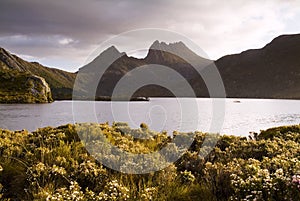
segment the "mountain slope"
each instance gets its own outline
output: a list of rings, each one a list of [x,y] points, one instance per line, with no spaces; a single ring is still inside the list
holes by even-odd
[[[44,66],[36,62],[28,62],[20,58],[15,55],[10,54],[9,52],[2,48],[0,48],[0,69],[5,70],[15,70],[18,72],[27,72],[34,75],[44,78],[51,88],[53,99],[57,100],[60,99],[71,99],[72,95],[72,91],[73,85],[76,75],[75,73],[72,73],[53,68],[44,67]]]
[[[294,35],[284,35],[276,38],[262,49],[248,50],[239,54],[225,56],[219,59],[215,62],[223,79],[226,91],[228,97],[259,98],[287,98],[300,99],[300,34]]]

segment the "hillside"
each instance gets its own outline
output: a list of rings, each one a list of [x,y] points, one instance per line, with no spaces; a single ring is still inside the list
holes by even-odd
[[[53,68],[49,68],[42,65],[36,62],[29,62],[22,59],[17,56],[10,53],[4,49],[0,48],[0,71],[6,70],[7,71],[13,70],[20,73],[27,73],[38,76],[44,78],[49,85],[51,89],[53,99],[57,100],[60,99],[71,99],[72,95],[72,91],[73,85],[76,75],[75,73],[72,73]],[[13,82],[10,83],[13,85]]]
[[[283,35],[278,37],[261,49],[252,50],[248,50],[239,54],[225,56],[219,59],[215,62],[223,79],[226,91],[228,97],[259,98],[283,98],[300,99],[300,58],[299,54],[300,50],[300,34],[294,35]]]

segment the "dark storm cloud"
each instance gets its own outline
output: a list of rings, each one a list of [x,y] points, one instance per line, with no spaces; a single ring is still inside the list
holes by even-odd
[[[60,1],[18,0],[6,0],[1,1],[0,12],[0,23],[2,27],[0,33],[2,35],[14,34],[35,35],[64,35],[82,40],[93,40],[93,38],[109,34],[116,34],[120,32],[134,27],[139,24],[141,18],[145,18],[159,7],[159,1],[124,1],[120,0],[116,1],[94,1],[64,0]]]

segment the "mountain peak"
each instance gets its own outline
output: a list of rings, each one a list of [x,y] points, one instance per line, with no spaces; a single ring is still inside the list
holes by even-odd
[[[98,57],[116,57],[116,58],[126,55],[126,53],[125,52],[121,52],[113,45],[109,47],[102,52],[100,54]]]
[[[111,63],[111,61],[114,61],[123,56],[127,54],[125,52],[121,52],[113,45],[112,45],[99,54],[96,58],[89,63],[79,69],[79,71],[84,72],[94,72],[98,71],[105,66],[109,66]]]
[[[155,40],[152,45],[151,45],[149,49],[158,50],[166,51],[179,48],[187,48],[188,50],[188,47],[181,41],[176,42],[172,43],[168,43],[167,45],[167,43],[162,41],[160,42],[157,40]]]
[[[104,53],[105,51],[114,52],[120,54],[120,51],[113,45],[109,47],[105,50],[104,49]]]
[[[196,60],[198,64],[200,60],[201,66],[204,62],[206,63],[210,61],[210,60],[201,57],[194,52],[181,41],[174,42],[172,43],[168,43],[161,41],[155,40],[151,46],[150,45],[149,51],[146,57],[146,60],[156,61],[157,60],[163,61],[171,58],[172,59],[176,58],[170,55],[176,55],[178,59],[179,58],[183,59],[189,62],[193,62],[193,64]],[[179,61],[180,60],[176,61],[179,62]]]

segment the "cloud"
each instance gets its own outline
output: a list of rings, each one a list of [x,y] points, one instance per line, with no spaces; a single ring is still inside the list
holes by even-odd
[[[27,61],[36,61],[38,58],[33,57],[35,56],[29,55],[25,55],[21,54],[17,56],[19,56],[19,57],[26,60]]]
[[[31,46],[32,48],[37,47],[58,47],[62,45],[68,45],[77,43],[71,38],[59,35],[38,35],[34,36],[26,35],[11,35],[7,36],[0,36],[0,43],[3,45],[8,45],[20,47],[24,47]]]
[[[75,41],[73,39],[69,38],[62,38],[64,39],[60,39],[59,42],[58,40],[59,44],[63,45],[67,45],[72,43]]]
[[[251,48],[261,47],[279,34],[297,32],[300,27],[295,28],[300,16],[299,1],[294,0],[283,1],[277,0],[257,1],[235,0],[224,1],[214,0],[198,1],[188,0],[184,1],[178,0],[155,0],[151,1],[129,0],[77,0],[69,1],[65,0],[57,1],[47,0],[43,1],[35,0],[2,0],[0,8],[0,45],[18,54],[31,55],[48,65],[74,71],[83,63],[91,51],[100,43],[122,32],[140,28],[159,28],[168,29],[185,35],[196,43],[212,58],[216,59],[226,54],[236,53]]]

